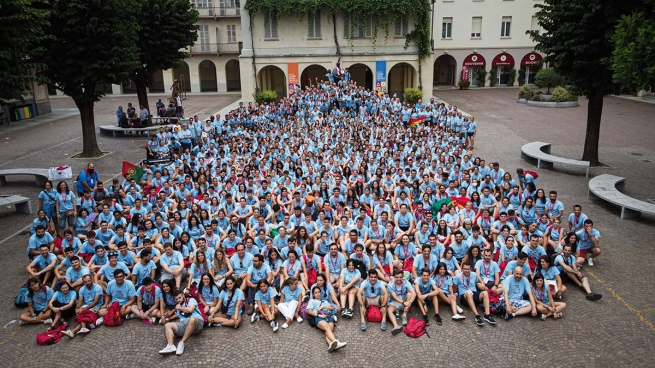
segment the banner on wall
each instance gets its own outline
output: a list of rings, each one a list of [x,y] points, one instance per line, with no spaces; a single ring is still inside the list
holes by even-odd
[[[386,69],[387,65],[386,66],[386,61],[376,61],[376,90],[378,94],[382,95],[386,90],[386,85],[387,73]]]
[[[296,86],[300,84],[298,70],[298,63],[288,63],[288,96],[291,97],[294,93]]]

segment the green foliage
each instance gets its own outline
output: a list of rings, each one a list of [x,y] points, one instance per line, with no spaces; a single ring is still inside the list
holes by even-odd
[[[0,0],[0,53],[0,105],[11,99],[22,100],[22,94],[33,80],[42,83],[46,80],[31,72],[43,68],[42,64],[35,62],[34,57],[44,50],[37,45],[47,38],[44,33],[44,29],[48,24],[48,11],[44,5],[44,0]]]
[[[483,68],[479,68],[478,71],[478,77],[479,85],[480,87],[484,87],[486,79],[487,73],[487,71]]]
[[[555,68],[546,68],[538,71],[535,77],[535,83],[539,88],[546,87],[547,89],[547,94],[549,94],[550,88],[557,86],[562,84],[562,79],[560,75],[555,71]]]
[[[137,16],[139,9],[137,0],[90,1],[86,0],[48,0],[51,7],[50,25],[45,32],[55,40],[42,43],[45,50],[43,60],[47,65],[46,75],[56,87],[78,102],[91,103],[99,101],[105,92],[95,90],[96,84],[119,84],[128,80],[129,73],[139,64],[137,45],[138,38],[137,34],[140,22]]]
[[[490,86],[492,87],[496,85],[497,81],[497,70],[496,68],[492,68],[489,72],[489,76]]]
[[[551,101],[556,102],[562,102],[577,101],[579,97],[570,91],[560,86],[558,86],[553,90]]]
[[[526,73],[524,68],[520,68],[518,72],[518,80],[519,84],[525,84],[526,80]]]
[[[137,43],[139,62],[137,68],[130,73],[130,77],[137,86],[141,85],[145,87],[152,86],[154,72],[161,70],[166,70],[174,67],[188,55],[185,50],[188,46],[192,46],[197,38],[197,25],[198,13],[194,8],[192,2],[185,0],[139,0],[140,6],[138,24],[140,28],[139,37]]]
[[[541,93],[542,92],[538,91],[533,94],[532,99],[534,101],[541,101]]]
[[[459,82],[458,83],[458,87],[459,85],[460,89],[467,88],[469,87],[471,83],[470,80],[461,80],[461,78]]]
[[[263,90],[253,94],[253,96],[256,102],[260,104],[267,103],[275,102],[277,98],[277,92],[273,90]]]
[[[516,76],[517,72],[516,69],[512,69],[514,68],[510,69],[508,79],[508,85],[510,86],[514,85],[515,79],[516,81]]]
[[[621,85],[621,87],[632,91],[646,90],[655,85],[655,20],[652,11],[648,16],[641,12],[623,16],[616,28],[613,38],[615,45],[612,57],[613,81]]]
[[[519,92],[518,97],[521,98],[528,99],[532,97],[533,93],[529,86],[527,85],[523,85],[519,90]]]
[[[417,103],[419,99],[422,99],[423,95],[422,91],[420,89],[414,88],[406,88],[403,95],[404,102],[406,102],[412,105]]]
[[[244,8],[250,12],[252,26],[256,13],[260,12],[278,17],[283,13],[297,16],[301,18],[308,14],[316,14],[317,10],[326,8],[328,22],[332,19],[332,14],[343,14],[351,16],[355,20],[366,20],[373,17],[373,43],[377,39],[378,29],[383,28],[387,40],[389,33],[389,28],[402,18],[414,20],[414,30],[406,35],[405,48],[412,42],[417,45],[420,59],[429,56],[432,52],[430,27],[431,23],[431,4],[429,0],[336,0],[247,0]],[[349,35],[345,37],[350,39]]]

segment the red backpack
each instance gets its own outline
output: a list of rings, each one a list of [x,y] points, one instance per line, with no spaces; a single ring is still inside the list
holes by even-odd
[[[103,322],[105,326],[110,327],[116,327],[122,325],[122,318],[120,314],[120,306],[118,302],[114,302],[109,306],[107,314],[104,317]]]
[[[425,334],[430,338],[425,329],[425,321],[416,319],[412,317],[408,322],[404,329],[404,333],[408,336],[413,338],[417,338]]]
[[[198,308],[203,320],[204,324],[208,324],[208,318],[204,310],[205,306],[200,300],[198,294],[198,289],[197,287],[194,283],[189,289],[189,291],[187,295],[187,302],[186,302],[188,305],[188,297],[195,299],[198,305]]]
[[[77,315],[75,319],[75,322],[80,323],[85,323],[87,326],[94,325],[97,319],[97,317],[96,313],[91,310],[85,309],[80,311]]]
[[[377,306],[372,306],[372,305],[367,307],[366,314],[366,318],[367,318],[369,322],[381,322],[382,320],[382,316],[381,309]]]
[[[535,179],[537,179],[539,177],[538,173],[537,173],[534,171],[529,170],[525,170],[523,174],[530,175]]]
[[[63,324],[58,327],[46,332],[40,333],[36,335],[36,340],[39,345],[49,345],[56,344],[64,336],[61,332],[67,328],[67,325]]]
[[[312,267],[310,268],[311,263],[306,255],[303,255],[304,260],[307,267],[307,273],[308,285],[310,288],[316,283],[317,279],[317,271],[316,269]]]

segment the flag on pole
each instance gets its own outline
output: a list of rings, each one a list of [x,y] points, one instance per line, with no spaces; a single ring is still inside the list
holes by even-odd
[[[425,118],[426,117],[422,115],[416,118],[410,118],[410,123],[412,127],[415,127],[420,123],[424,122]]]
[[[144,171],[141,167],[131,163],[127,161],[123,161],[122,172],[122,176],[128,175],[132,178],[136,180],[140,180],[144,173]]]

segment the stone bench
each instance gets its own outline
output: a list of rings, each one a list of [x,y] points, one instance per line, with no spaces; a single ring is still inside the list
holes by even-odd
[[[586,177],[589,177],[589,172],[590,162],[554,156],[550,154],[551,144],[543,142],[531,142],[522,146],[521,151],[521,158],[533,158],[537,160],[537,168],[553,168],[553,163],[584,167],[586,170]]]
[[[17,212],[27,214],[32,214],[31,205],[31,200],[25,197],[17,195],[13,195],[8,197],[0,197],[0,206],[7,206],[14,205]]]
[[[148,137],[150,132],[154,132],[154,133],[158,132],[161,127],[168,127],[172,128],[176,126],[175,124],[170,124],[168,125],[161,125],[148,127],[138,128],[124,128],[114,125],[105,125],[99,127],[101,133],[106,133],[104,134],[112,133],[114,137],[121,135],[125,135],[125,132],[145,132]]]
[[[20,169],[10,169],[0,170],[0,185],[6,185],[6,176],[14,175],[33,176],[35,177],[35,182],[37,187],[43,187],[45,183],[48,179],[49,175],[48,169],[26,168]]]
[[[622,193],[625,185],[625,178],[608,174],[604,174],[593,178],[589,181],[588,186],[589,197],[593,199],[601,199],[621,207],[621,217],[622,219],[640,216],[644,212],[655,216],[655,204],[650,203],[633,198]]]
[[[183,118],[175,117],[156,117],[154,116],[150,118],[152,121],[153,125],[161,124],[166,121],[188,121],[188,118],[182,117]]]

